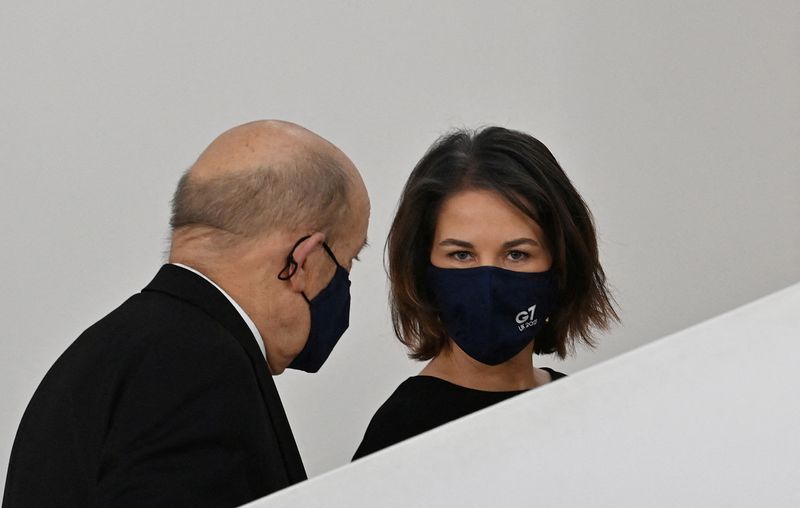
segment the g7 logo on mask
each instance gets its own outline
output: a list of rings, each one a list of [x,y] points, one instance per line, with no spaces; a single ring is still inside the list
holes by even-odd
[[[517,314],[515,319],[518,325],[518,329],[522,331],[532,326],[534,326],[538,323],[538,319],[534,319],[534,315],[536,307],[536,305],[533,305],[526,310],[522,311]]]

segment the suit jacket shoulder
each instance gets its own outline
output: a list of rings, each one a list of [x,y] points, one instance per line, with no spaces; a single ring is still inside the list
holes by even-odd
[[[55,504],[81,506],[156,505],[186,506],[193,505],[235,506],[262,496],[306,477],[273,381],[249,330],[225,297],[203,279],[183,269],[168,266],[163,267],[151,285],[84,332],[55,363],[38,388],[22,420],[12,453],[4,501],[4,506],[45,506]]]

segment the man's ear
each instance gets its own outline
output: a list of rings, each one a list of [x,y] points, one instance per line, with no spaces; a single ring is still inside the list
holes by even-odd
[[[307,272],[305,269],[305,263],[311,253],[320,248],[325,240],[325,235],[320,232],[315,232],[296,246],[292,254],[297,266],[295,273],[289,280],[292,290],[299,293],[305,290],[307,279]]]

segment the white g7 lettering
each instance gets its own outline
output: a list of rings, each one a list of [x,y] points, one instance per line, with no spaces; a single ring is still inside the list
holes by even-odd
[[[536,305],[529,307],[526,311],[522,311],[518,313],[515,319],[518,324],[521,324],[527,321],[532,320],[535,312]]]

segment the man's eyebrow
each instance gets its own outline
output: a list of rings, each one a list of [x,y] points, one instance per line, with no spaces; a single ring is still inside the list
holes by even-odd
[[[468,249],[474,248],[474,245],[469,242],[464,241],[450,238],[445,239],[438,243],[441,246],[455,246],[465,248],[470,248]]]
[[[507,249],[519,246],[525,244],[529,244],[535,246],[540,246],[540,244],[537,240],[530,238],[516,238],[518,239],[508,241],[503,244],[503,247]]]
[[[355,261],[360,261],[359,257],[363,250],[367,247],[369,247],[369,242],[368,244],[367,238],[365,238],[362,243],[359,249],[355,254],[353,257],[354,262]]]

